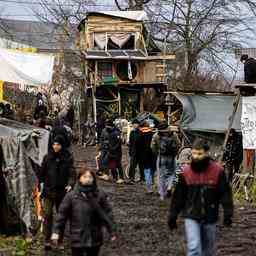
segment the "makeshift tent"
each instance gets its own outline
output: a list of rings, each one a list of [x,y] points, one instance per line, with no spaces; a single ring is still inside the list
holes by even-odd
[[[180,122],[181,127],[186,130],[195,131],[200,131],[222,133],[228,129],[229,119],[232,114],[233,110],[233,103],[236,95],[204,94],[192,94],[172,93],[181,103],[183,107],[183,111]],[[239,105],[235,118],[233,125],[233,128],[240,131],[241,129],[240,125],[241,115],[241,105]]]
[[[15,83],[31,85],[36,85],[34,86],[50,84],[52,80],[54,61],[54,56],[45,55],[41,54],[27,53],[4,49],[0,49],[0,67],[1,65],[0,74],[0,80],[8,82]]]
[[[49,132],[46,130],[36,128],[32,126],[20,123],[15,121],[4,119],[0,119],[0,143],[3,155],[4,165],[3,163],[2,170],[9,175],[5,176],[8,192],[8,194],[12,196],[14,209],[18,214],[18,216],[26,226],[27,228],[31,227],[32,214],[31,207],[31,201],[33,189],[34,189],[37,182],[36,174],[32,166],[41,165],[43,158],[47,153],[48,147]]]

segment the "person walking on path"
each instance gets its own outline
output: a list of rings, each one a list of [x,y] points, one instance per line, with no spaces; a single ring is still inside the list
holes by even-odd
[[[232,226],[233,206],[232,191],[225,174],[223,167],[216,162],[210,159],[208,154],[209,146],[201,140],[197,140],[192,147],[192,161],[190,165],[185,166],[180,175],[178,183],[175,188],[174,193],[172,197],[168,222],[169,227],[172,231],[177,228],[177,218],[181,211],[185,220],[185,229],[187,244],[187,256],[215,256],[216,228],[216,223],[218,219],[219,209],[219,204],[223,205],[224,213],[224,226]]]
[[[106,123],[106,126],[102,132],[100,140],[100,156],[99,154],[100,162],[100,171],[103,170],[106,174],[101,177],[101,178],[105,180],[109,180],[109,170],[111,170],[112,175],[113,179],[117,184],[121,184],[124,183],[124,175],[122,165],[122,144],[121,133],[119,129],[115,127],[113,121],[109,119]]]
[[[174,134],[169,128],[168,124],[165,121],[158,126],[158,131],[153,137],[151,145],[152,150],[153,154],[157,156],[157,160],[158,182],[158,191],[160,195],[160,199],[163,200],[167,197],[167,191],[171,186],[175,178],[176,161],[176,157],[178,150],[178,142],[177,138]]]
[[[98,188],[95,174],[83,167],[79,172],[76,186],[73,191],[67,194],[60,206],[54,229],[54,233],[52,235],[52,239],[56,245],[65,227],[67,220],[70,220],[70,236],[72,251],[72,256],[98,256],[103,242],[103,227],[106,227],[111,237],[112,241],[116,240],[116,236],[114,234],[116,228],[108,196],[103,191]]]
[[[51,249],[51,237],[53,221],[53,216],[54,206],[58,212],[59,206],[65,195],[65,194],[71,190],[75,182],[75,174],[73,158],[71,154],[66,150],[63,145],[65,144],[63,136],[56,136],[53,141],[52,146],[49,152],[45,157],[43,161],[41,169],[39,175],[39,179],[42,189],[41,197],[43,200],[43,209],[44,225],[43,227],[45,239],[45,249]],[[63,233],[60,233],[60,242],[59,246],[62,247]]]
[[[132,122],[133,129],[132,130],[129,137],[129,146],[128,144],[129,150],[129,158],[130,156],[129,163],[129,184],[134,184],[135,180],[136,168],[139,164],[140,175],[140,180],[143,180],[144,176],[144,172],[143,167],[139,163],[139,144],[141,133],[139,129],[140,122],[136,119],[135,118]]]
[[[147,121],[144,121],[141,125],[140,129],[141,135],[139,140],[139,144],[138,148],[139,152],[139,162],[140,166],[143,166],[146,185],[148,195],[153,193],[153,175],[154,159],[151,147],[151,143],[153,135],[153,132],[149,125]]]

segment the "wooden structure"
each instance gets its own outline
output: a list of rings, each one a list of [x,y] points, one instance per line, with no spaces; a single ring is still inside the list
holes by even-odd
[[[138,96],[138,111],[144,111],[143,104],[144,90],[147,88],[162,88],[166,87],[166,60],[173,60],[176,56],[163,54],[151,38],[144,24],[146,17],[145,11],[122,11],[114,12],[94,12],[88,13],[84,20],[82,20],[78,27],[79,33],[78,44],[81,52],[85,70],[86,82],[87,88],[92,88],[93,93],[94,117],[96,120],[96,106],[99,101],[98,95],[100,91],[108,90],[108,98],[103,98],[107,104],[110,101],[118,103],[118,112],[124,115],[125,109],[125,102],[128,107],[132,104],[131,99],[122,97],[122,90],[128,90],[126,96],[128,92],[132,92]]]

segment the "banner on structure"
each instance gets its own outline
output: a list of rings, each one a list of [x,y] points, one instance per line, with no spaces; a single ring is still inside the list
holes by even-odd
[[[253,97],[243,97],[242,100],[242,108],[241,123],[241,127],[243,138],[243,148],[246,149],[256,149],[256,96],[251,96]]]
[[[32,85],[38,86],[39,85],[43,85],[50,84],[52,80],[53,71],[54,63],[54,56],[40,54],[28,53],[21,52],[4,49],[0,49],[0,67],[1,65],[0,74],[0,80],[13,83]]]

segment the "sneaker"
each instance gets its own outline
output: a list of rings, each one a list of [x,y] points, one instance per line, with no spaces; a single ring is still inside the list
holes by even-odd
[[[103,180],[108,181],[110,180],[110,177],[107,175],[105,174],[99,177],[99,178]]]
[[[119,179],[115,182],[118,184],[123,184],[124,182],[124,180],[123,179]]]
[[[63,241],[62,243],[61,241],[58,245],[58,250],[64,251],[65,249]]]

